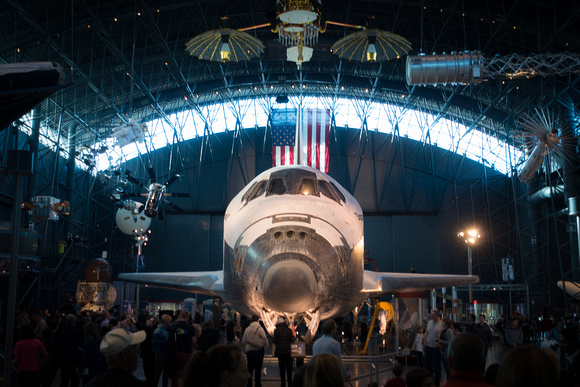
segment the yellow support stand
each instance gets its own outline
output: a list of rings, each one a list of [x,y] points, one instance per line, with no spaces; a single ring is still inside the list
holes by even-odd
[[[375,308],[367,337],[364,348],[358,354],[366,354],[368,349],[368,345],[372,334],[375,322],[378,316],[380,311],[384,311],[388,314],[388,319],[387,324],[392,320],[394,320],[394,307],[390,303],[386,302],[379,302],[375,304]],[[390,338],[394,325],[394,321],[389,328],[387,343],[390,339]],[[385,336],[383,333],[382,337],[383,341]]]

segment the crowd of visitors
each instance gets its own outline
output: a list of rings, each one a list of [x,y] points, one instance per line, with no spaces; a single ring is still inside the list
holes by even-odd
[[[580,353],[579,324],[574,319],[543,322],[535,318],[531,321],[523,314],[513,313],[508,322],[501,316],[493,327],[488,325],[484,313],[477,316],[469,314],[463,327],[446,318],[440,319],[440,312],[436,310],[431,313],[427,326],[426,335],[422,334],[422,327],[418,327],[411,353],[417,357],[417,367],[407,373],[406,382],[407,387],[420,386],[472,386],[477,387],[496,386],[580,386]],[[424,367],[420,362],[420,347],[416,341],[421,341],[424,346],[426,361]],[[496,346],[495,357],[498,362],[486,364],[492,346]],[[434,359],[437,347],[441,349],[441,363]],[[445,371],[446,376],[445,381],[441,382],[441,365]]]
[[[13,364],[17,372],[19,386],[52,387],[57,371],[60,371],[59,387],[112,387],[153,386],[174,387],[207,386],[261,387],[265,351],[272,342],[272,355],[278,359],[281,386],[343,386],[349,382],[350,376],[342,361],[341,343],[337,340],[337,326],[334,320],[324,321],[312,347],[312,357],[308,363],[294,365],[291,347],[299,335],[298,330],[282,317],[278,319],[274,333],[270,338],[258,315],[244,321],[241,328],[224,325],[223,336],[210,319],[202,323],[200,315],[193,317],[186,310],[175,313],[161,313],[159,317],[143,315],[136,322],[132,316],[113,314],[111,310],[100,313],[50,313],[17,311],[14,336]],[[485,315],[469,315],[465,324],[461,327],[435,309],[429,316],[424,335],[422,326],[418,327],[416,335],[409,343],[418,363],[404,375],[402,364],[394,364],[391,377],[384,387],[443,386],[503,387],[508,386],[580,386],[580,342],[578,324],[571,320],[557,320],[552,323],[536,324],[524,315],[513,314],[507,321],[502,317],[492,326],[488,325]],[[492,345],[504,349],[498,363],[486,364]],[[137,367],[139,356],[142,360],[145,380],[139,380],[133,374]],[[344,341],[352,340],[345,334]]]

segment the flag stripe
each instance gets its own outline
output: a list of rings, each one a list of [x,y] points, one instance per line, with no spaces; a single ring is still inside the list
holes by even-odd
[[[316,112],[316,139],[318,139],[322,140],[321,135],[321,127],[322,111],[318,110]],[[320,170],[321,170],[320,159],[320,149],[321,141],[317,141],[315,142],[316,146],[316,168]]]
[[[329,146],[328,146],[330,138],[330,111],[331,110],[327,109],[324,115],[325,119],[324,131],[323,132],[325,137],[321,139],[321,143],[323,147],[324,153],[324,167],[323,169],[325,173],[328,173],[329,165]]]
[[[295,164],[294,160],[295,160],[294,154],[295,150],[295,146],[284,146],[282,147],[278,146],[273,148],[273,166],[287,165],[291,165]]]
[[[314,167],[326,173],[328,172],[329,158],[329,147],[328,149],[330,126],[330,111],[327,109],[304,109],[301,130],[301,140],[302,157],[301,164]]]

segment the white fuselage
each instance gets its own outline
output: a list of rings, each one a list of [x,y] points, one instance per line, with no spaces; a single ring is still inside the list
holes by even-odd
[[[354,198],[335,181],[325,174],[313,168],[298,166],[287,166],[270,169],[259,175],[232,200],[226,211],[224,222],[224,300],[229,303],[237,310],[246,314],[258,314],[262,311],[296,314],[319,311],[321,319],[350,312],[366,298],[361,291],[363,284],[363,255],[364,247],[362,210]]]

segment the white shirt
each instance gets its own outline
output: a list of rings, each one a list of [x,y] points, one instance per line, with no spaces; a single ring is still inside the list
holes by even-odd
[[[422,333],[417,333],[413,344],[411,349],[419,352],[423,352],[424,350],[423,346],[424,338],[424,334]]]
[[[430,320],[427,325],[426,334],[426,347],[438,348],[438,344],[437,339],[439,339],[442,332],[444,328],[441,320],[435,323],[433,320]]]

